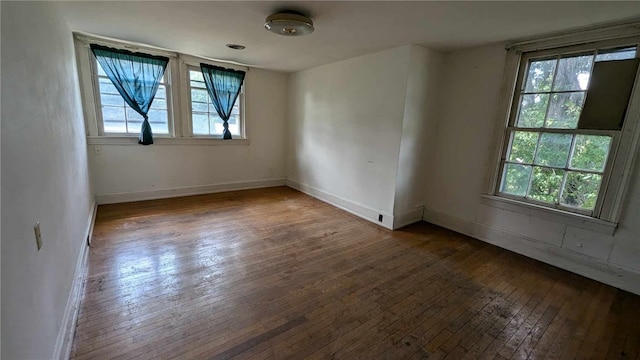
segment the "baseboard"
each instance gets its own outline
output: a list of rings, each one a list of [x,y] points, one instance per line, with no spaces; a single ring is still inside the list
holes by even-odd
[[[97,195],[96,200],[98,204],[124,203],[128,202],[150,200],[176,197],[196,195],[230,191],[254,189],[260,188],[281,186],[285,186],[285,179],[280,178],[275,179],[244,181],[216,184],[197,186],[154,190],[134,192]]]
[[[423,216],[424,206],[418,206],[416,208],[402,212],[398,214],[394,215],[393,222],[393,229],[395,230],[422,220]]]
[[[484,224],[476,223],[427,208],[424,211],[423,220],[449,229],[531,258],[563,269],[623,290],[640,295],[640,273],[626,268],[610,264],[600,260],[577,253],[530,238],[491,227]]]
[[[87,229],[86,237],[82,242],[82,247],[76,265],[73,282],[70,291],[67,303],[65,309],[62,321],[58,334],[53,359],[69,359],[73,340],[75,332],[75,326],[77,319],[79,308],[83,283],[85,275],[87,259],[89,252],[89,248],[86,240],[91,238],[96,217],[97,209],[97,203],[94,202]]]
[[[286,185],[301,192],[348,212],[359,217],[391,230],[393,229],[394,219],[393,215],[387,213],[383,213],[378,210],[373,209],[366,206],[338,196],[329,193],[309,185],[303,184],[287,178]],[[379,223],[378,218],[379,215],[383,215],[383,221]]]

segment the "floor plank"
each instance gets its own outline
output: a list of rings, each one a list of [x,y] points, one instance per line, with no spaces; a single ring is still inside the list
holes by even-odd
[[[173,358],[254,359],[508,359],[571,358],[590,359],[636,359],[640,357],[639,297],[427,223],[418,223],[397,231],[386,230],[289,188],[282,187],[179,198],[99,206],[72,352],[72,359],[169,359]]]

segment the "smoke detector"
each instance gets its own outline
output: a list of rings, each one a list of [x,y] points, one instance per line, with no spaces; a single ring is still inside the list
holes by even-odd
[[[282,12],[273,14],[267,17],[264,26],[267,30],[279,35],[288,36],[301,36],[310,34],[315,30],[311,19],[300,13],[289,11]]]

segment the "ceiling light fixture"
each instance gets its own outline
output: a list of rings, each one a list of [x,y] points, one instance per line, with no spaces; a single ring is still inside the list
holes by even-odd
[[[279,35],[288,36],[301,36],[310,34],[315,30],[311,19],[300,13],[291,11],[286,11],[267,16],[264,26],[267,30]]]
[[[226,48],[227,47],[234,50],[243,50],[247,47],[246,46],[237,44],[226,44]]]

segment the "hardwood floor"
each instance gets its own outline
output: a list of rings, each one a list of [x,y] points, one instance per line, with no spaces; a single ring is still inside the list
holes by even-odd
[[[524,359],[529,358],[636,359],[640,357],[640,297],[423,222],[391,232],[289,188],[274,188],[114,205],[99,206],[72,353],[73,359],[154,359],[158,358],[319,359]]]

